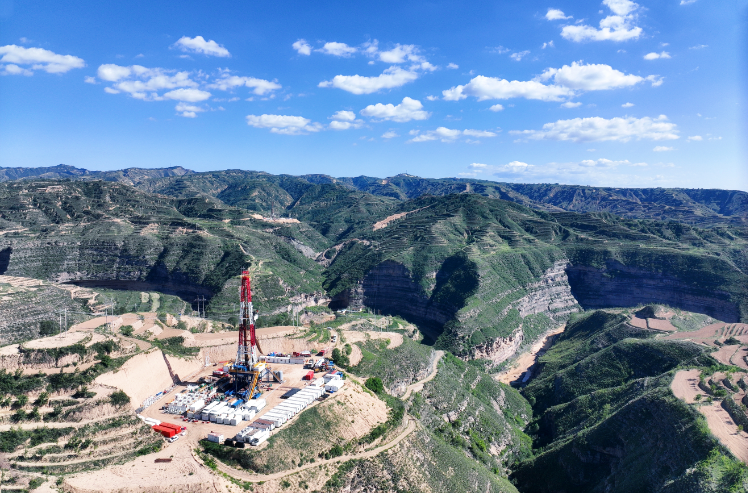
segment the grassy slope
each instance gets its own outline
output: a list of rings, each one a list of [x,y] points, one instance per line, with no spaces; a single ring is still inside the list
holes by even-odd
[[[748,475],[709,432],[704,420],[696,410],[674,397],[669,387],[674,368],[707,365],[715,363],[702,348],[690,343],[651,340],[646,332],[627,326],[624,316],[595,312],[575,320],[553,348],[540,359],[541,373],[523,392],[533,406],[538,418],[533,429],[537,430],[536,443],[543,445],[536,456],[520,463],[512,475],[522,492],[546,492],[572,489],[581,492],[613,491],[728,491],[748,485]]]

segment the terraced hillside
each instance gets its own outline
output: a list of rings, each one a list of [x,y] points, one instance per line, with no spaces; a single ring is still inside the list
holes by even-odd
[[[704,229],[679,223],[626,219],[606,213],[545,212],[477,192],[406,200],[360,191],[350,182],[317,176],[299,177],[240,171],[189,173],[177,170],[141,174],[126,169],[128,177],[137,179],[137,188],[114,181],[9,181],[0,185],[0,266],[8,274],[101,288],[152,291],[179,295],[187,303],[199,296],[209,297],[208,314],[225,321],[233,315],[238,271],[251,263],[256,295],[266,322],[294,307],[331,303],[332,308],[365,306],[404,317],[418,325],[429,339],[463,357],[484,359],[498,365],[547,330],[562,324],[570,313],[585,308],[661,303],[705,314],[730,323],[746,319],[748,312],[748,253],[745,230],[732,226]],[[414,194],[445,183],[407,178],[401,185]]]
[[[522,492],[547,492],[573,489],[580,492],[607,491],[742,491],[748,484],[748,472],[712,435],[698,411],[675,397],[669,385],[677,368],[717,366],[704,347],[688,342],[653,339],[656,332],[627,325],[627,317],[598,311],[582,316],[570,324],[553,348],[540,358],[540,373],[522,392],[532,405],[537,419],[529,429],[533,432],[538,454],[518,464],[511,475]]]

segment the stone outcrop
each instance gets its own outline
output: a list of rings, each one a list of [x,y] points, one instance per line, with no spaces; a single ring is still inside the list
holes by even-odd
[[[732,323],[740,321],[740,312],[736,303],[730,300],[729,293],[718,291],[707,291],[677,278],[658,273],[624,265],[616,260],[609,259],[603,269],[582,265],[570,266],[566,269],[572,293],[584,309],[593,309],[611,307],[632,307],[644,304],[662,304],[688,311],[702,313],[725,322]]]

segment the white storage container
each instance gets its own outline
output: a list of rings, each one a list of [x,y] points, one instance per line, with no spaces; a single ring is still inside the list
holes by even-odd
[[[344,386],[345,382],[344,380],[333,380],[325,386],[325,390],[329,392],[336,392],[338,391]]]

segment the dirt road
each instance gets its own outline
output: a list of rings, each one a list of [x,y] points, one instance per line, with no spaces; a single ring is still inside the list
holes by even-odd
[[[403,432],[390,442],[370,450],[357,454],[345,455],[330,459],[309,463],[297,468],[276,473],[264,475],[249,474],[243,471],[230,467],[215,459],[219,470],[239,479],[246,481],[268,481],[285,477],[311,468],[324,466],[324,465],[356,459],[370,458],[397,445],[416,429],[416,422],[412,417],[406,417],[408,423]],[[202,463],[199,457],[195,456],[196,460]]]
[[[432,380],[436,375],[438,371],[438,364],[439,360],[443,357],[444,351],[439,350],[435,352],[435,358],[432,364],[432,368],[430,374],[424,379],[410,385],[406,389],[406,391],[401,398],[403,400],[407,400],[410,396],[412,392],[419,392],[424,388],[424,384]]]

